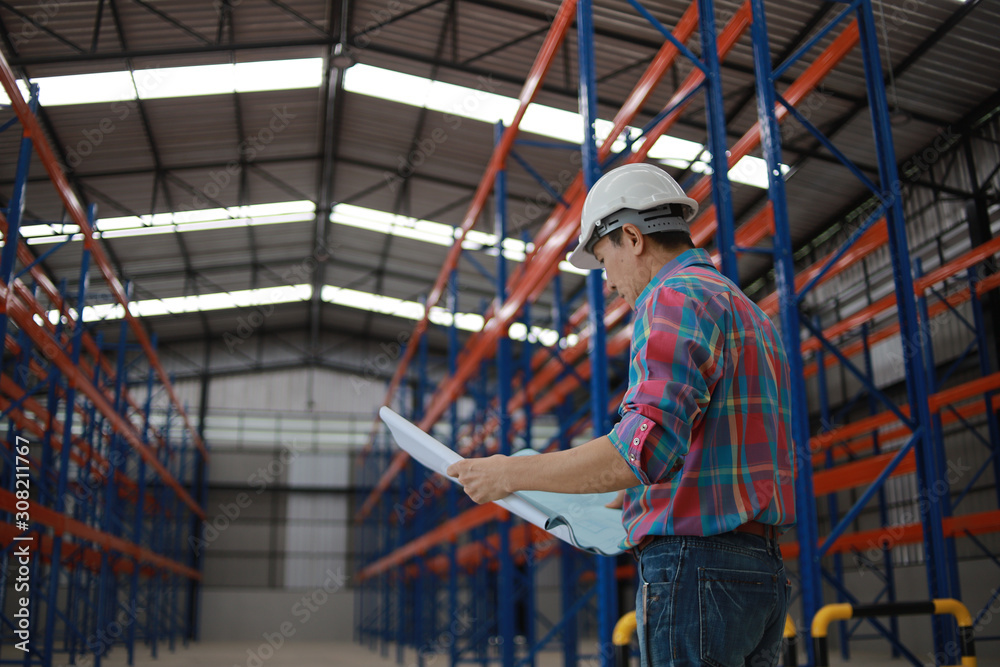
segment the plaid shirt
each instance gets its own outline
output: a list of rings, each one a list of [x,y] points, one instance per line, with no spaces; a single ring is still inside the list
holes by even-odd
[[[621,420],[608,436],[642,483],[627,491],[622,518],[627,534],[623,547],[632,548],[648,535],[683,535],[706,536],[724,533],[752,520],[785,528],[794,524],[794,448],[792,443],[788,368],[779,337],[771,320],[732,283],[716,269],[704,249],[688,250],[663,267],[637,299],[630,353],[629,386],[620,408]]]

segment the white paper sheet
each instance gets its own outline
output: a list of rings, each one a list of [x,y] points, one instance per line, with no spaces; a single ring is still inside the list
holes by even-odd
[[[442,474],[453,482],[458,483],[457,479],[446,474],[446,470],[451,464],[465,459],[464,458],[389,408],[383,406],[379,412],[380,417],[390,429],[398,445],[413,458],[432,471]],[[515,495],[496,501],[496,504],[536,526],[545,530],[549,517],[529,503]],[[565,526],[554,526],[549,532],[558,538],[572,544],[571,531]]]

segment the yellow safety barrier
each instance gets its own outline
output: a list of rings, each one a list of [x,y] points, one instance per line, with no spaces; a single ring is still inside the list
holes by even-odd
[[[955,617],[959,628],[961,643],[961,667],[977,667],[977,660],[975,656],[974,638],[971,615],[968,610],[960,601],[951,598],[919,602],[909,602],[854,606],[844,603],[826,605],[817,612],[813,619],[811,629],[816,657],[816,667],[829,667],[827,636],[828,626],[834,621],[865,617],[884,616],[897,616],[931,614],[949,614]]]
[[[636,631],[637,625],[636,613],[633,611],[622,616],[618,621],[613,629],[612,642],[615,646],[616,650],[616,656],[615,661],[616,667],[628,667],[629,663],[631,638]]]

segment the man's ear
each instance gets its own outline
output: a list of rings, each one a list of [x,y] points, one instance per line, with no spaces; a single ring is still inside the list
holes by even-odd
[[[640,230],[634,225],[629,223],[622,226],[624,244],[633,255],[637,256],[641,254],[643,250],[645,240]]]

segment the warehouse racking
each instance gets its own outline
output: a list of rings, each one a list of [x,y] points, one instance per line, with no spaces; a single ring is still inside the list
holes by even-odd
[[[7,62],[0,57],[0,78],[13,112],[0,129],[21,134],[14,195],[0,218],[3,246],[0,258],[4,352],[0,367],[0,407],[9,427],[0,467],[0,513],[4,547],[0,564],[0,662],[44,666],[87,659],[97,666],[115,645],[124,645],[131,665],[137,644],[144,641],[156,657],[159,647],[196,637],[200,571],[197,541],[201,535],[209,453],[157,356],[156,342],[129,308],[129,285],[121,283],[95,231],[96,207],[82,208],[38,121],[37,87],[31,86],[26,101]],[[66,238],[36,256],[19,232],[30,225],[47,223],[24,216],[30,170],[35,159],[45,171],[69,218],[57,223],[76,227]],[[55,253],[80,252],[80,274],[71,290],[66,280],[54,282],[44,264]],[[90,304],[109,292],[116,305],[106,313],[95,310]],[[120,319],[116,338],[108,335],[108,320]],[[15,580],[25,568],[27,587],[18,587]],[[52,196],[36,183],[40,196]]]
[[[724,273],[737,281],[736,257],[747,252],[774,257],[774,292],[757,301],[780,325],[792,375],[798,523],[795,542],[782,544],[786,560],[794,560],[798,627],[806,634],[813,616],[830,596],[858,605],[869,592],[852,592],[844,555],[876,573],[882,586],[872,601],[901,599],[894,582],[894,550],[920,543],[929,598],[961,597],[955,541],[961,537],[995,560],[978,536],[1000,530],[1000,495],[988,510],[956,512],[985,473],[1000,479],[996,392],[1000,384],[990,345],[994,314],[981,303],[1000,283],[993,262],[1000,245],[991,235],[984,194],[1000,160],[985,163],[974,158],[976,135],[995,123],[996,95],[968,115],[937,151],[966,161],[965,185],[931,183],[934,198],[949,191],[978,197],[969,248],[949,257],[909,238],[912,190],[928,170],[899,174],[879,51],[878,28],[870,0],[843,3],[836,16],[773,64],[763,0],[747,1],[718,32],[712,0],[695,1],[671,32],[637,2],[628,3],[663,34],[664,44],[615,118],[614,129],[600,146],[593,137],[595,98],[590,1],[563,1],[523,88],[517,117],[502,133],[451,252],[426,300],[427,311],[448,296],[456,313],[456,269],[464,235],[476,223],[494,192],[499,246],[504,240],[505,167],[516,154],[518,124],[576,14],[580,104],[588,139],[581,145],[583,169],[534,238],[534,250],[508,280],[502,252],[497,258],[497,298],[485,313],[486,326],[459,349],[454,323],[449,329],[448,375],[434,388],[427,377],[426,317],[418,323],[388,389],[385,403],[401,406],[415,421],[466,454],[508,453],[522,443],[542,450],[566,446],[590,424],[595,434],[607,433],[622,390],[609,392],[608,364],[628,349],[627,309],[620,300],[605,306],[600,272],[587,277],[587,302],[576,308],[564,300],[556,265],[576,235],[583,195],[602,169],[617,161],[639,161],[696,93],[704,92],[712,171],[687,190],[697,200],[713,197],[691,228],[697,246],[715,241],[717,262]],[[619,611],[617,585],[627,588],[635,569],[614,559],[582,557],[537,529],[514,523],[496,506],[466,507],[453,486],[445,490],[397,449],[375,423],[370,446],[358,463],[358,557],[357,639],[387,649],[395,641],[400,662],[406,646],[459,661],[533,664],[534,654],[559,635],[566,665],[577,664],[577,614],[595,603],[599,659],[611,665],[611,627]],[[796,122],[869,189],[874,202],[805,266],[794,255],[781,168],[781,123]],[[878,175],[872,179],[796,107],[855,49],[861,53]],[[718,65],[740,39],[748,39],[754,53],[758,123],[728,148]],[[726,171],[759,146],[769,168],[768,204],[735,230]],[[662,111],[643,128],[645,143],[630,135],[623,154],[609,149],[675,58],[693,58],[696,66]],[[553,282],[556,329],[563,338],[557,345],[523,344],[515,360],[506,331],[515,320],[531,324],[529,306]],[[559,554],[563,617],[540,638],[535,633],[533,577]],[[945,428],[967,428],[982,447],[974,475],[951,484]],[[966,350],[938,369],[933,348],[940,319],[955,316],[972,335]],[[863,306],[844,316],[828,286],[850,287],[844,276],[864,267]],[[952,622],[937,617],[932,622],[935,651],[944,665],[959,657]],[[912,479],[915,512],[902,520],[887,495],[887,479]],[[904,643],[895,617],[887,623],[865,619],[898,655],[923,665]],[[875,368],[873,348],[895,341],[895,387],[883,382],[885,359]],[[557,434],[545,443],[532,436],[532,418],[556,414]],[[970,11],[963,6],[915,51],[918,57]],[[864,258],[884,251],[889,269],[881,277],[868,275]],[[774,82],[807,57],[812,60],[790,86],[778,92]],[[841,382],[843,401],[831,399],[832,370],[852,378]],[[842,624],[840,638],[845,658],[858,626]],[[807,387],[818,396],[819,419],[811,423]],[[974,614],[978,624],[997,596],[996,590]],[[572,403],[572,391],[587,388],[589,404]],[[684,45],[698,32],[701,59]],[[955,381],[974,349],[974,369]],[[471,396],[472,410],[458,407],[462,396]],[[576,344],[564,337],[579,330]]]

